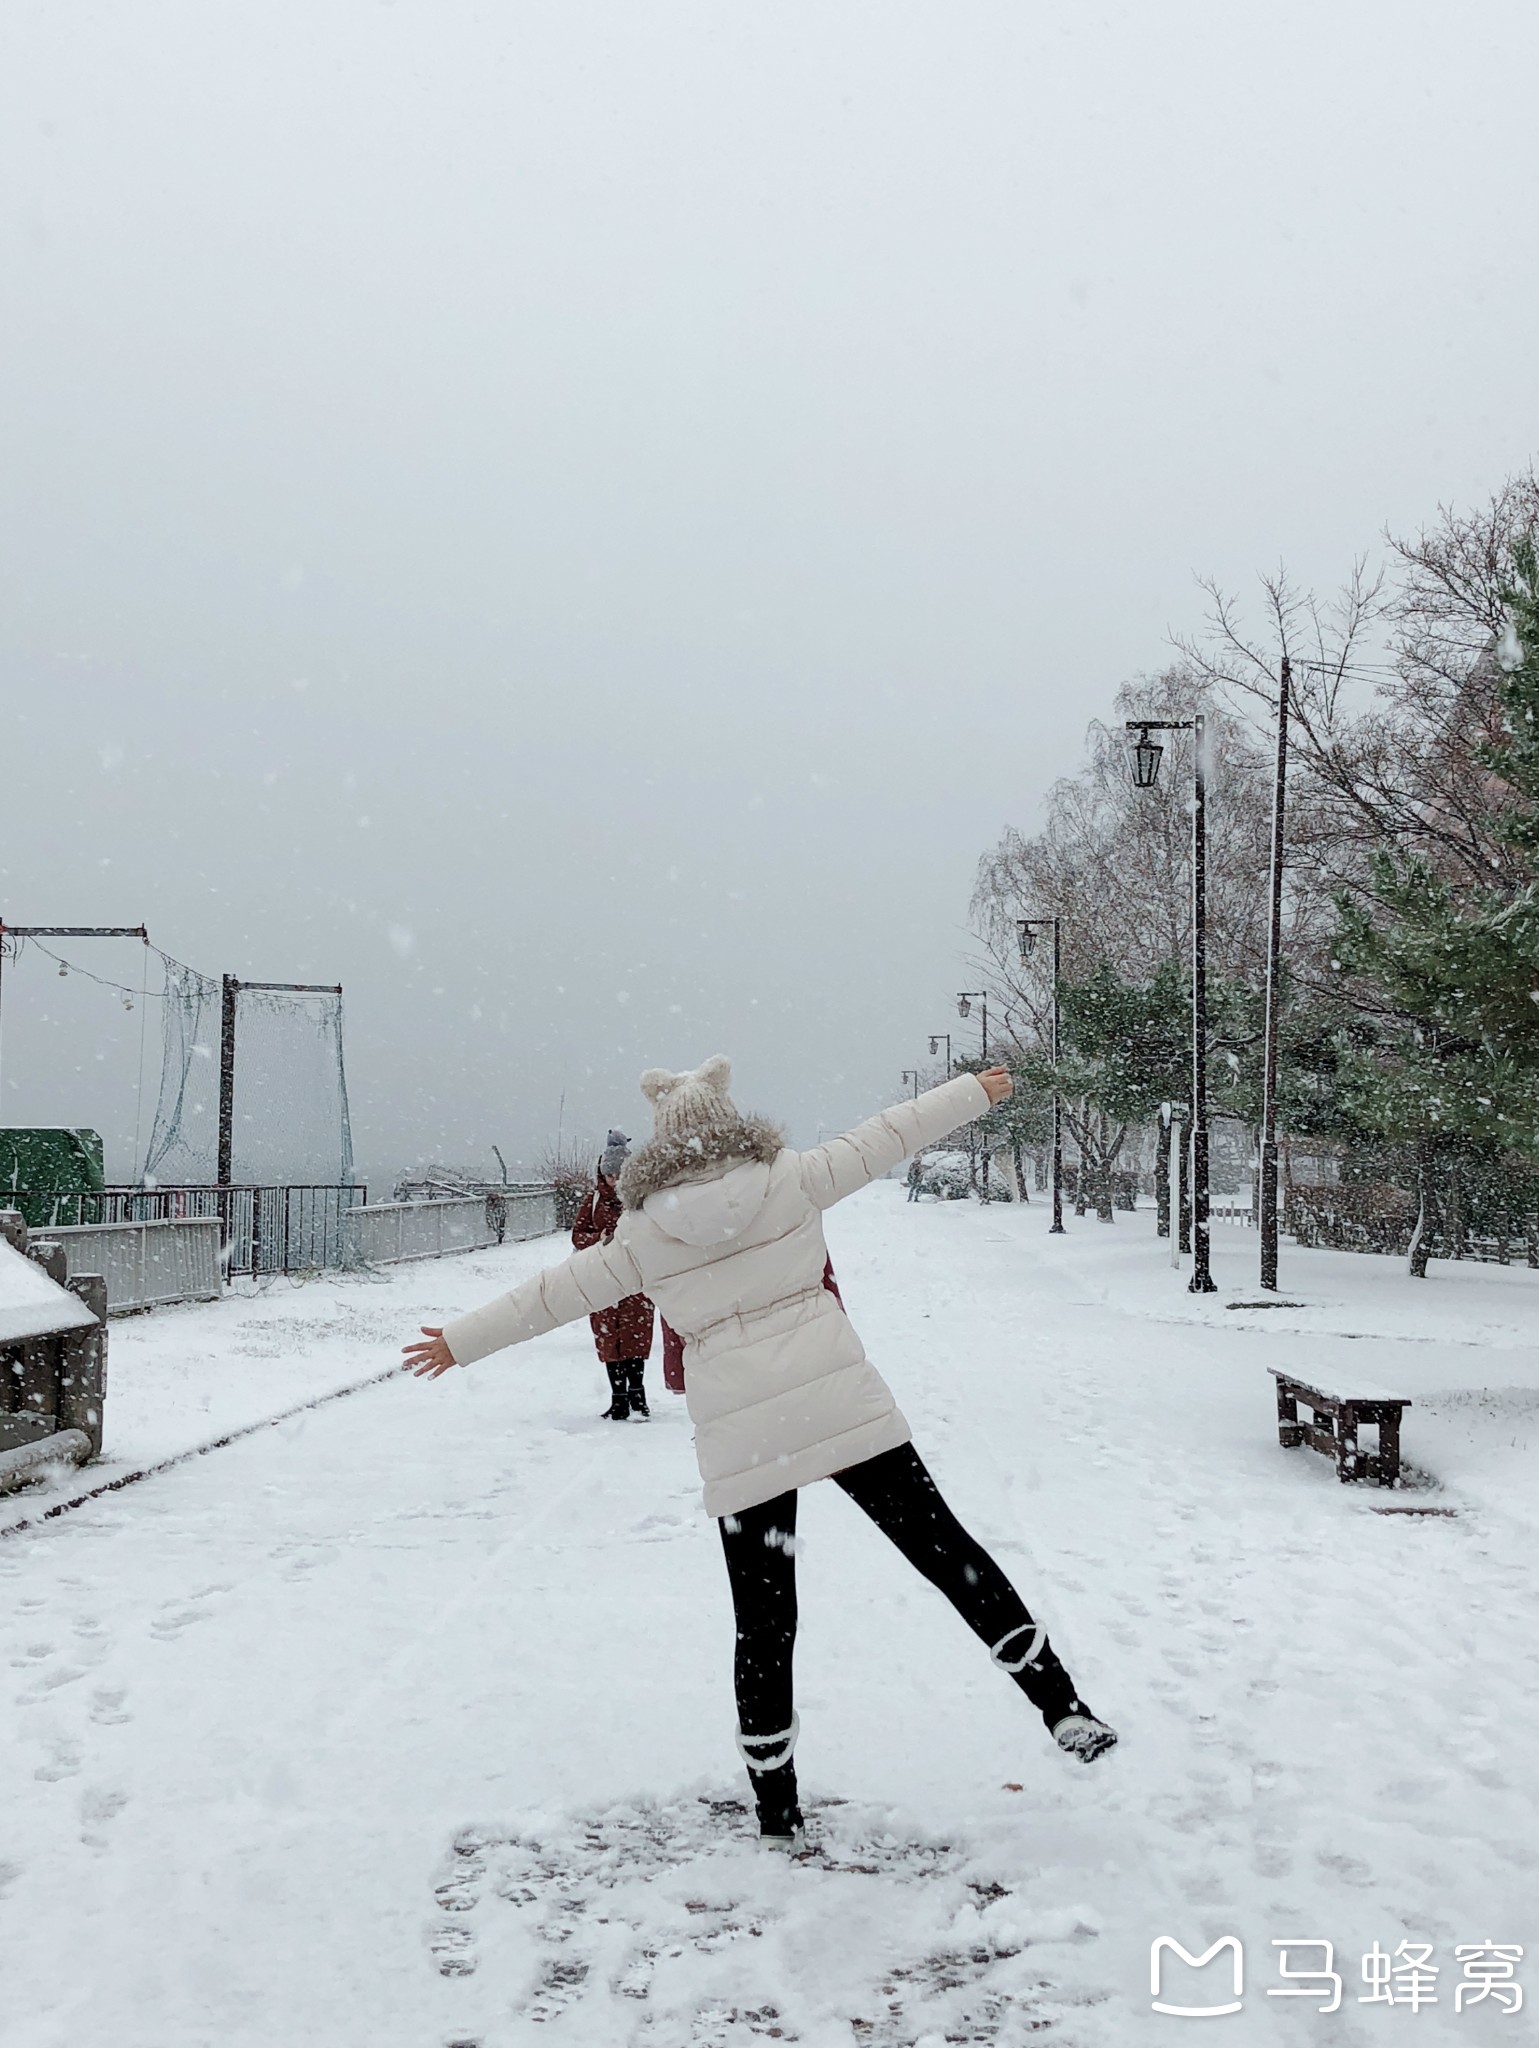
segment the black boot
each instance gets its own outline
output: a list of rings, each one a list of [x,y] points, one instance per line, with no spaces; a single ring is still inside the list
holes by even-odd
[[[650,1413],[645,1396],[644,1383],[644,1360],[627,1361],[627,1386],[629,1414],[649,1418]]]
[[[759,1820],[761,1838],[777,1845],[800,1846],[804,1839],[804,1820],[800,1809],[794,1763],[788,1763],[777,1770],[751,1774]]]
[[[626,1366],[622,1363],[606,1363],[606,1369],[611,1389],[612,1399],[610,1407],[603,1412],[603,1418],[618,1421],[628,1420],[630,1411],[626,1377]]]
[[[765,1737],[737,1736],[738,1748],[748,1768],[758,1812],[761,1838],[781,1847],[799,1848],[804,1842],[804,1821],[800,1810],[793,1754],[799,1729],[799,1717],[793,1713],[791,1729]]]
[[[1030,1619],[993,1646],[992,1660],[1011,1676],[1041,1714],[1045,1726],[1060,1748],[1088,1763],[1117,1745],[1117,1734],[1078,1699],[1072,1680],[1051,1647],[1042,1626]]]

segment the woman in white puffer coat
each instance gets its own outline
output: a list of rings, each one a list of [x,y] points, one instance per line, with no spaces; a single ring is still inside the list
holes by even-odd
[[[797,1731],[790,1680],[796,1621],[794,1542],[797,1489],[832,1477],[949,1599],[1034,1704],[1062,1749],[1089,1761],[1115,1744],[1115,1734],[1084,1707],[1038,1624],[992,1558],[957,1523],[912,1447],[908,1425],[824,1277],[828,1257],[820,1213],[1006,1097],[1012,1085],[1003,1068],[950,1081],[805,1154],[790,1150],[772,1124],[739,1114],[729,1097],[730,1062],[718,1055],[690,1073],[646,1072],[640,1085],[654,1107],[654,1137],[628,1160],[617,1183],[624,1210],[613,1236],[405,1349],[417,1374],[433,1376],[644,1293],[684,1339],[687,1395],[708,1513],[718,1518],[735,1602],[740,1751],[752,1777],[764,1835],[795,1840],[802,1832],[792,1757]]]

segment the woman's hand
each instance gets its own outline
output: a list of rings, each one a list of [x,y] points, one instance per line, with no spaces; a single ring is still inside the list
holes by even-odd
[[[997,1106],[1013,1093],[1013,1080],[1005,1067],[994,1067],[980,1073],[978,1077],[988,1095],[991,1106]]]
[[[415,1376],[436,1377],[457,1364],[443,1337],[441,1328],[422,1326],[422,1336],[431,1341],[410,1343],[403,1348],[407,1364]]]

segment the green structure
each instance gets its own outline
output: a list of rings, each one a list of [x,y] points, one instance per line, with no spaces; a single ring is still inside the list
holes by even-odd
[[[104,1154],[101,1136],[93,1130],[37,1127],[0,1129],[0,1206],[19,1209],[32,1229],[91,1219],[79,1197],[104,1188]]]

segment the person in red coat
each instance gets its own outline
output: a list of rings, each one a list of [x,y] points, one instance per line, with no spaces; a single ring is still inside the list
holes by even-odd
[[[614,1421],[649,1415],[644,1386],[644,1366],[652,1347],[654,1314],[652,1301],[642,1293],[624,1297],[616,1306],[589,1317],[598,1355],[607,1369],[612,1399],[603,1416]],[[581,1250],[611,1238],[623,1210],[615,1182],[630,1150],[625,1133],[611,1129],[599,1162],[594,1185],[583,1202],[572,1231],[573,1248]]]

